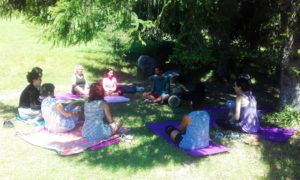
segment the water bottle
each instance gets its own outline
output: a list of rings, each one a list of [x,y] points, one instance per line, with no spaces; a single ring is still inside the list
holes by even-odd
[[[226,106],[230,109],[234,109],[235,107],[235,101],[233,100],[227,100],[226,102]]]

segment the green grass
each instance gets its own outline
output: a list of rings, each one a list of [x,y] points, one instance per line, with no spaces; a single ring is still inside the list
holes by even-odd
[[[54,152],[33,146],[16,137],[15,132],[20,131],[31,132],[35,129],[19,122],[13,121],[16,127],[12,129],[5,129],[1,127],[0,134],[0,179],[182,179],[299,179],[300,155],[299,148],[287,144],[280,144],[267,141],[262,141],[259,146],[251,146],[238,142],[231,142],[227,144],[231,149],[230,153],[200,158],[193,158],[172,147],[149,131],[145,126],[146,123],[170,120],[178,120],[189,110],[185,107],[172,109],[167,106],[153,106],[142,103],[141,93],[131,95],[132,102],[128,104],[112,105],[111,110],[115,119],[119,119],[124,122],[124,126],[130,128],[130,134],[134,136],[134,140],[131,144],[123,143],[92,152],[88,151],[74,156],[64,157],[58,155]],[[15,114],[19,96],[16,92],[20,92],[26,85],[26,73],[34,66],[41,66],[44,70],[43,82],[51,82],[56,85],[58,91],[70,91],[70,80],[74,65],[80,63],[84,65],[88,76],[90,80],[97,80],[105,68],[112,67],[116,69],[121,80],[136,81],[136,68],[113,54],[108,42],[102,41],[79,46],[66,48],[62,47],[51,47],[51,44],[43,43],[39,38],[42,32],[39,28],[24,23],[20,20],[13,19],[12,21],[0,20],[0,56],[1,62],[0,67],[2,71],[0,91],[0,122],[6,119],[13,119]]]

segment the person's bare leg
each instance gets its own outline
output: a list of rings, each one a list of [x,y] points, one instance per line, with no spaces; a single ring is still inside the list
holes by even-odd
[[[177,130],[173,130],[170,135],[171,138],[174,142],[176,137],[180,132]]]
[[[162,103],[162,105],[164,101],[165,103],[166,99],[167,101],[170,96],[168,95],[164,95],[166,96],[160,96],[152,101],[155,103]]]
[[[110,125],[112,129],[112,135],[116,134],[118,131],[122,126],[122,122],[118,121],[120,122],[114,122],[110,124]]]
[[[155,99],[154,97],[153,102],[154,103],[160,103],[162,101],[162,97],[160,95],[159,97]]]
[[[144,98],[150,100],[151,104],[152,103],[154,102],[156,98],[152,95],[150,94],[152,93],[144,93],[143,96]]]
[[[166,94],[168,95],[163,96],[162,99],[163,101],[167,101],[169,99],[170,95]]]
[[[146,93],[143,93],[143,97],[147,99],[147,97],[152,93],[148,92],[144,92]]]
[[[85,94],[84,88],[83,90],[81,87],[77,86],[76,85],[74,89],[76,93],[81,94]]]

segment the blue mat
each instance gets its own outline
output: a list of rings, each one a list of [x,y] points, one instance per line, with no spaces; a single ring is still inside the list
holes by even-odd
[[[16,115],[16,120],[23,122],[23,123],[37,127],[37,126],[41,126],[45,125],[45,123],[44,119],[42,119],[36,122],[29,122],[27,121],[28,119],[20,117],[19,115]]]

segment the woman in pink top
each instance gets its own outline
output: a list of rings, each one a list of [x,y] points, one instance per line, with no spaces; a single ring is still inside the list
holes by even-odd
[[[143,91],[144,89],[145,88],[136,86],[128,85],[118,85],[116,77],[114,75],[114,71],[110,68],[104,73],[104,77],[102,81],[102,85],[105,93],[104,92],[105,96],[121,95],[124,93],[134,93],[137,91]],[[99,83],[101,83],[100,81]]]
[[[104,77],[102,81],[103,89],[104,87],[105,96],[115,95],[119,95],[119,92],[117,92],[117,81],[115,77],[114,76],[113,71],[112,69],[108,69],[104,74]]]

